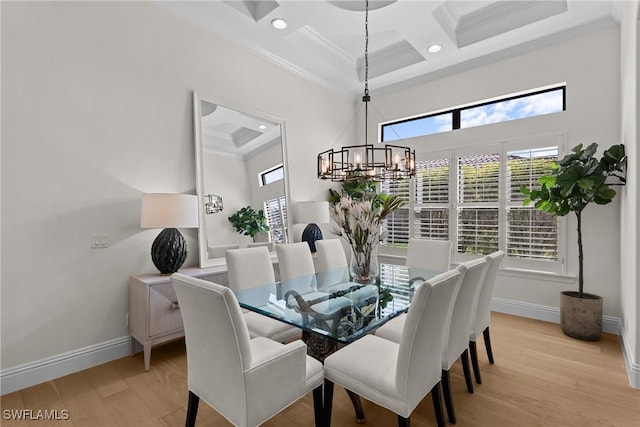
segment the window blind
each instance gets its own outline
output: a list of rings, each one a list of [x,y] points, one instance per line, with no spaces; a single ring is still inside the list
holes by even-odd
[[[404,202],[403,206],[390,214],[383,222],[383,243],[392,246],[408,246],[410,225],[410,180],[403,180],[401,181],[385,181],[381,182],[381,191],[388,194],[399,196]]]
[[[522,201],[526,198],[520,191],[520,186],[524,185],[528,188],[537,187],[540,176],[548,172],[553,162],[558,160],[558,146],[534,149],[511,151],[507,152],[506,185],[507,212],[506,219],[506,248],[507,256],[518,258],[528,258],[554,261],[558,259],[558,221],[556,216],[541,211],[532,206],[522,207]]]
[[[285,243],[285,239],[287,219],[286,199],[284,195],[282,195],[264,202],[264,209],[268,224],[270,228],[269,232],[269,241],[277,243]]]
[[[444,240],[449,240],[449,159],[435,159],[417,162],[415,182],[415,196],[413,237],[418,238]]]
[[[482,154],[461,156],[457,158],[456,188],[457,192],[457,253],[487,254],[499,249],[499,200],[500,156],[498,152],[488,154]]]
[[[381,283],[387,282],[390,283],[395,283],[394,290],[392,293],[393,297],[392,304],[402,304],[408,306],[410,302],[412,291],[409,286],[409,269],[403,266],[388,264],[380,264],[380,277]]]

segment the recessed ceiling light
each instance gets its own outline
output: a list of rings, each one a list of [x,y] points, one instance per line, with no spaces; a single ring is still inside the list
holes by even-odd
[[[428,51],[431,53],[435,53],[439,52],[442,48],[442,46],[438,44],[434,44],[428,47]]]
[[[287,23],[284,19],[280,18],[274,18],[271,22],[272,26],[276,29],[280,29],[278,30],[284,29],[287,27]]]
[[[261,130],[264,130],[268,127],[264,124],[261,124],[257,127]]]

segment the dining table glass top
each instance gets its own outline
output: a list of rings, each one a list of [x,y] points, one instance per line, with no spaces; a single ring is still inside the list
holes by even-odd
[[[372,331],[391,319],[408,310],[416,286],[442,272],[389,264],[380,264],[381,273],[375,284],[361,284],[350,281],[348,268],[333,270],[238,291],[235,294],[242,308],[288,323],[308,332],[313,333],[347,344]]]

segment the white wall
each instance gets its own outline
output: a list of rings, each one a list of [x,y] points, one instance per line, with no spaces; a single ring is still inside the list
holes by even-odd
[[[285,184],[283,179],[266,185],[259,185],[259,174],[282,163],[282,146],[278,144],[269,147],[254,155],[252,155],[246,159],[248,174],[251,185],[251,193],[252,207],[256,209],[263,209],[263,205],[265,201],[275,198],[285,193]]]
[[[192,90],[210,94],[221,100],[286,119],[290,170],[292,199],[325,197],[325,184],[315,179],[315,158],[307,147],[322,147],[338,138],[353,111],[351,103],[245,51],[232,46],[146,2],[1,2],[2,14],[2,303],[2,369],[13,367],[127,336],[128,287],[129,275],[155,272],[149,254],[152,241],[159,231],[139,229],[140,198],[143,192],[176,192],[195,193]],[[190,253],[186,265],[197,265],[197,231],[185,230]],[[100,250],[90,249],[91,233],[110,233],[110,247]]]
[[[374,97],[373,101],[378,111],[388,120],[420,114],[562,82],[567,82],[567,112],[432,135],[403,142],[414,145],[418,151],[431,149],[438,150],[478,145],[546,134],[566,134],[568,149],[579,143],[599,142],[601,149],[620,142],[619,116],[620,112],[619,37],[616,27],[477,68],[413,87]],[[620,317],[620,276],[618,267],[620,226],[619,213],[619,199],[608,206],[592,206],[584,213],[585,275],[585,291],[604,296],[604,315]],[[559,307],[559,291],[577,289],[576,279],[557,278],[547,279],[539,276],[500,274],[494,297],[549,307]],[[577,258],[575,218],[568,219],[568,274],[577,276]]]
[[[205,152],[203,156],[203,170],[204,192],[222,196],[224,211],[214,214],[205,215],[207,238],[209,247],[237,244],[243,247],[251,241],[251,237],[239,235],[227,218],[239,209],[252,204],[252,187],[257,185],[254,180],[250,182],[245,160],[240,156],[232,156]]]
[[[622,303],[621,312],[623,342],[630,354],[629,360],[636,366],[636,377],[630,379],[640,389],[640,295],[640,240],[639,236],[640,228],[638,214],[640,210],[640,187],[638,182],[640,162],[640,151],[638,144],[640,113],[640,86],[638,82],[640,69],[640,56],[637,52],[640,48],[640,27],[638,23],[640,7],[638,2],[626,2],[624,8],[621,24],[620,49],[621,53],[621,140],[625,145],[628,157],[627,184],[622,191],[621,230],[622,230],[620,242],[621,250],[620,266],[622,283],[621,294]]]

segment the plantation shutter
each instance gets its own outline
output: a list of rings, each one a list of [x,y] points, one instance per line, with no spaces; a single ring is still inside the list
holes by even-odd
[[[270,228],[269,232],[269,241],[277,243],[285,243],[287,218],[286,199],[284,195],[282,195],[272,199],[265,201],[264,206],[265,215],[267,219],[267,222]]]
[[[384,220],[383,227],[383,243],[392,246],[397,245],[404,246],[408,245],[409,238],[410,212],[410,186],[411,180],[404,180],[400,181],[385,181],[381,182],[381,191],[388,194],[400,196],[404,203],[402,207],[393,212]]]
[[[457,252],[471,254],[487,254],[499,249],[499,191],[500,153],[490,153],[488,154],[467,155],[457,157],[456,185],[457,207]]]
[[[404,304],[409,305],[411,299],[412,293],[409,282],[410,279],[409,274],[409,269],[404,266],[382,263],[384,264],[380,264],[380,277],[381,283],[387,282],[395,284],[392,294],[394,298],[393,301],[394,304]]]
[[[520,191],[520,186],[524,185],[528,188],[539,187],[538,181],[541,176],[549,171],[551,163],[558,160],[558,147],[541,148],[507,152],[506,185],[507,212],[506,219],[506,254],[510,257],[556,261],[558,257],[558,220],[554,215],[543,212],[532,206],[523,207],[522,201],[526,198]]]
[[[415,188],[414,221],[413,237],[426,239],[449,240],[449,159],[436,159],[417,162],[416,167]]]

